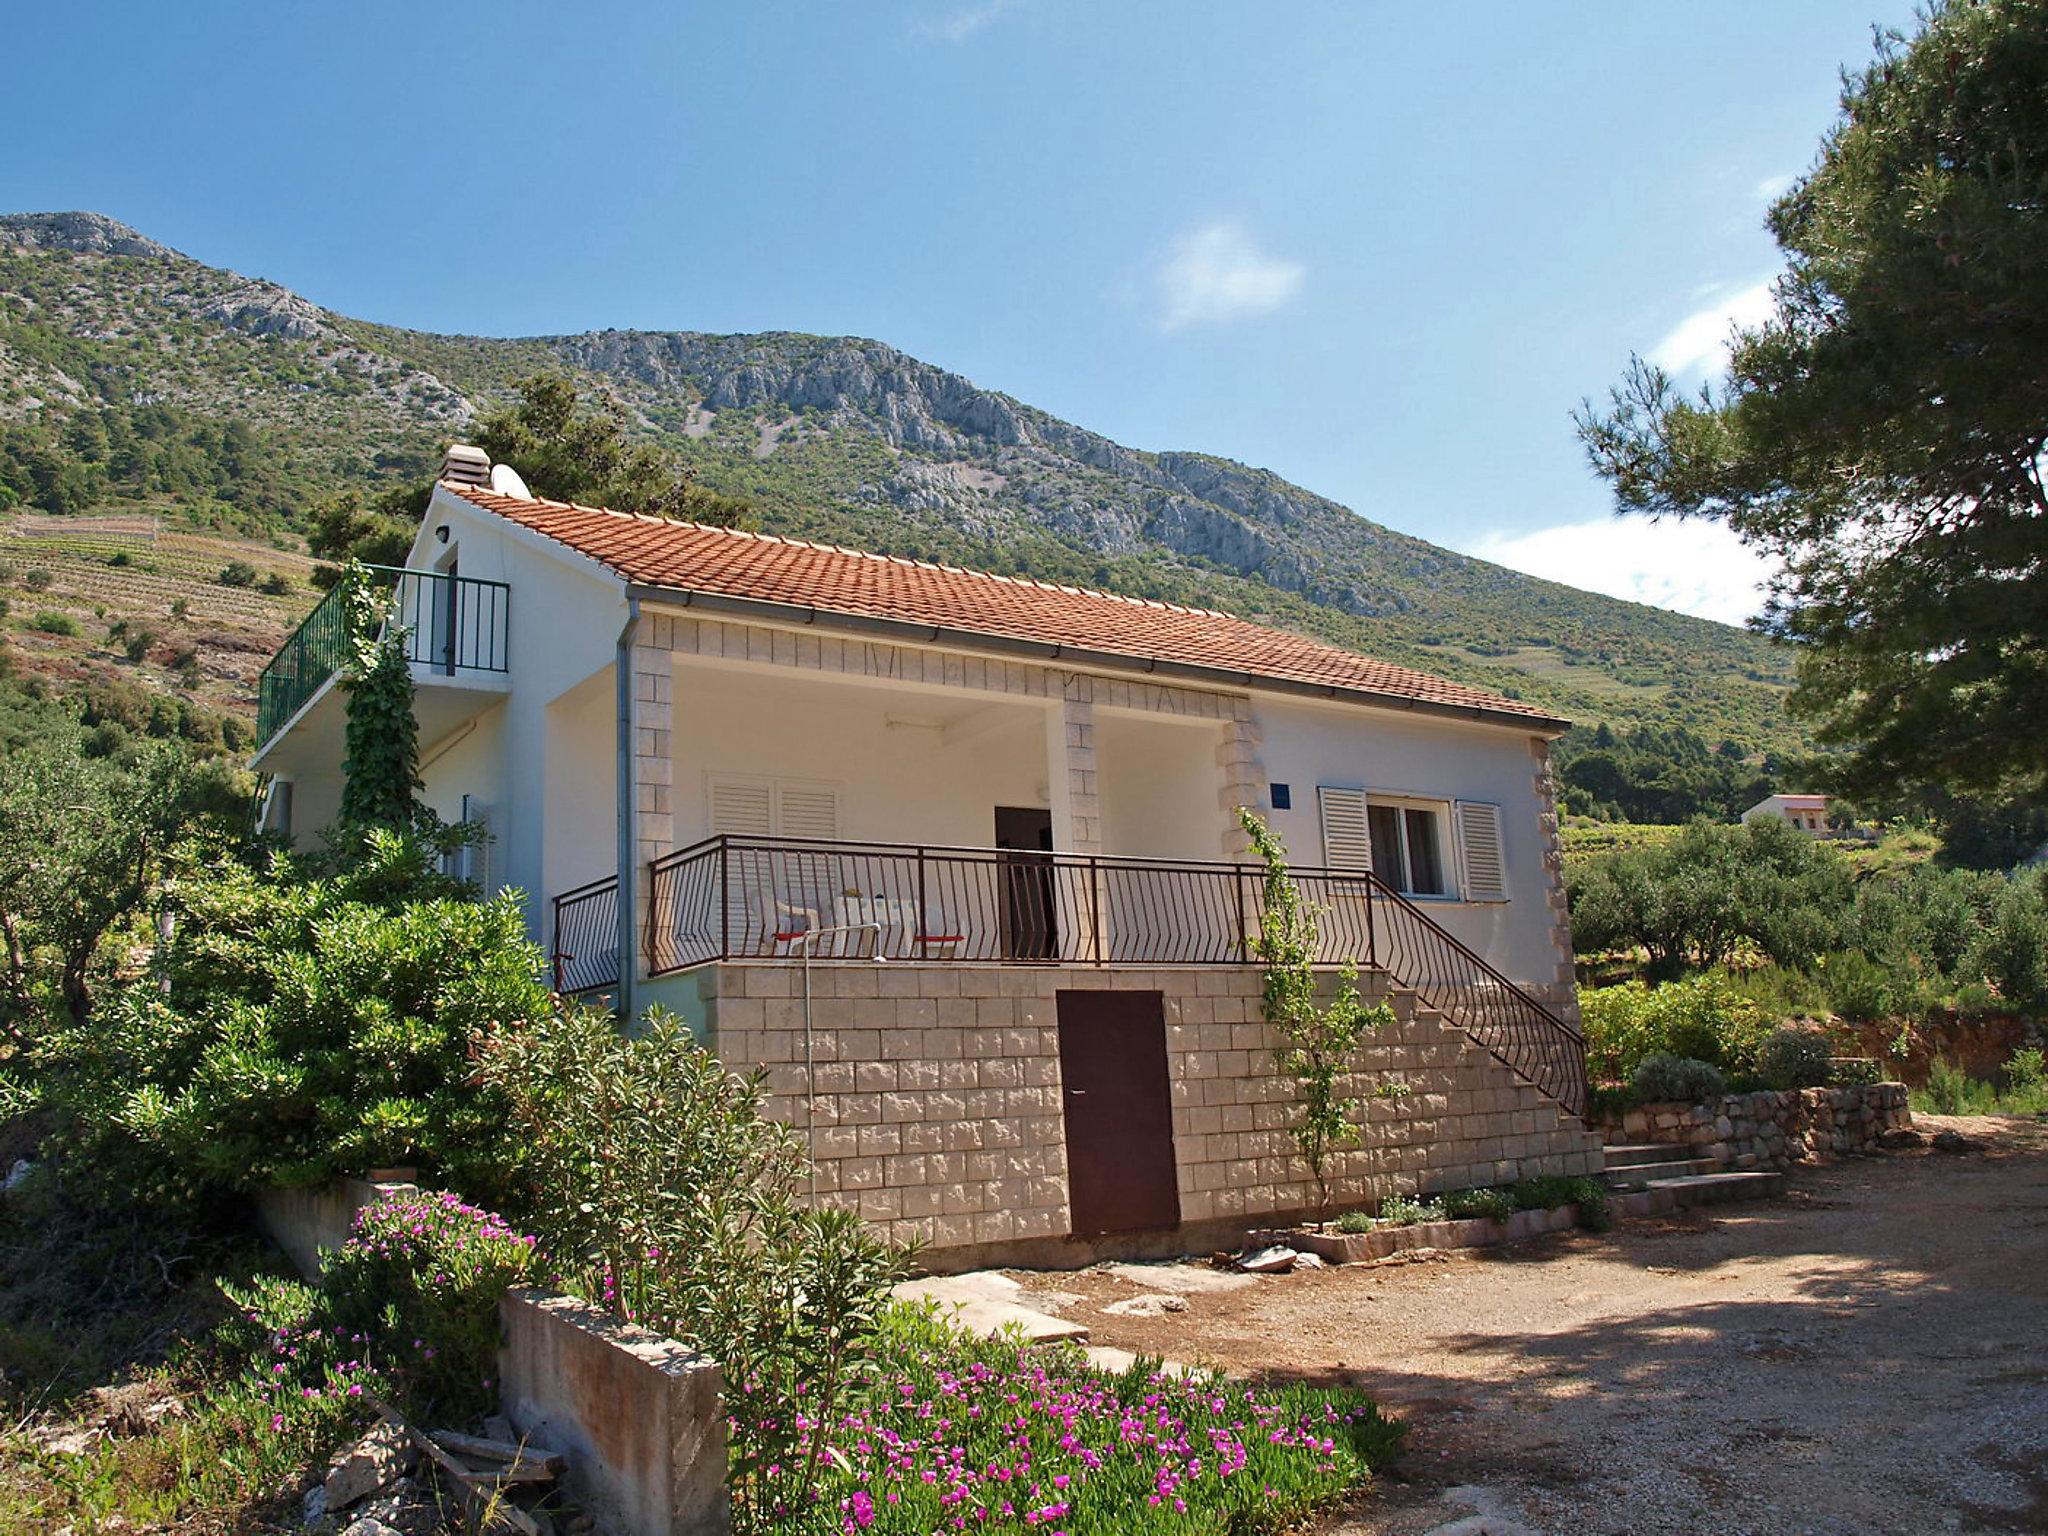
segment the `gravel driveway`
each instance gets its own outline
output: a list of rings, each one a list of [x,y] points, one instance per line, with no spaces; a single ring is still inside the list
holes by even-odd
[[[1221,1364],[1237,1372],[1360,1382],[1412,1422],[1411,1440],[1395,1475],[1325,1536],[1498,1536],[1678,1533],[2048,1532],[2048,1122],[1920,1120],[1922,1128],[1958,1127],[1984,1146],[1971,1155],[1908,1153],[1799,1172],[1787,1197],[1428,1261],[1271,1277],[1241,1292],[1190,1296],[1188,1311],[1157,1318],[1103,1316],[1100,1305],[1137,1288],[1102,1273],[1029,1276],[1027,1285],[1080,1293],[1064,1312],[1089,1322],[1096,1343]]]

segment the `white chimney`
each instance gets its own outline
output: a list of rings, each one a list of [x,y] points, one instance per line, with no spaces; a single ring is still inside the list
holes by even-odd
[[[456,443],[447,448],[439,479],[486,488],[490,482],[491,462],[489,456],[484,450],[471,445]]]

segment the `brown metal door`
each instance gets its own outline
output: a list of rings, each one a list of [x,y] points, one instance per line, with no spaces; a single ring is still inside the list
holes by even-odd
[[[1056,997],[1072,1230],[1081,1235],[1172,1227],[1180,1222],[1162,999],[1160,992],[1087,990],[1060,990]]]

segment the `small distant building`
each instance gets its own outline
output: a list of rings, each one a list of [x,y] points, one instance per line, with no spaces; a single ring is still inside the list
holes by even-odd
[[[1769,817],[1781,819],[1806,832],[1817,835],[1827,834],[1830,827],[1830,797],[1818,794],[1773,794],[1741,813],[1741,821],[1747,823]]]

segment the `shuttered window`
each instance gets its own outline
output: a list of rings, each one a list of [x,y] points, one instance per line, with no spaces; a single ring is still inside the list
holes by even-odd
[[[839,837],[839,791],[836,785],[814,781],[773,779],[744,776],[711,775],[707,784],[711,834],[751,837],[785,837],[833,840]]]
[[[1454,804],[1463,867],[1464,899],[1476,902],[1499,902],[1508,900],[1501,825],[1501,809],[1495,804],[1460,800]]]
[[[789,837],[831,840],[838,838],[838,792],[834,786],[785,782],[778,783],[778,835]]]
[[[1368,831],[1366,799],[1363,791],[1319,785],[1318,792],[1326,865],[1332,869],[1365,871],[1373,868],[1371,838]]]
[[[715,835],[768,837],[774,834],[774,785],[773,780],[715,776],[708,783],[710,831]]]

